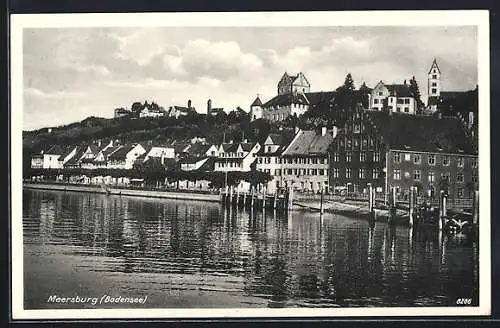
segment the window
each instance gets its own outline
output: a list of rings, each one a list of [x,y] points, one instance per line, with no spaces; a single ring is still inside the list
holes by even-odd
[[[281,174],[281,169],[275,169],[275,174],[276,176],[280,176]]]
[[[318,164],[318,159],[317,158],[313,158],[312,161],[313,164]]]
[[[351,168],[346,168],[346,178],[351,178],[351,172],[352,172]]]
[[[362,145],[363,149],[366,149],[368,145],[368,140],[365,138],[363,138],[362,141]]]
[[[415,170],[413,173],[413,179],[416,181],[420,181],[421,177],[421,173],[420,170]]]
[[[450,174],[449,172],[445,172],[441,174],[442,181],[443,180],[448,181],[449,183],[450,178]]]
[[[443,157],[443,166],[449,166],[450,162],[450,160],[449,156],[445,155]]]
[[[379,162],[380,160],[380,152],[374,152],[373,157],[373,161],[375,162]]]
[[[409,113],[409,107],[404,107],[404,111],[405,113]]]
[[[396,153],[398,152],[394,153],[394,163],[400,163],[401,161],[400,153]]]
[[[399,112],[401,112],[401,107],[397,107],[396,111]]]
[[[457,166],[459,167],[463,167],[464,165],[464,158],[462,157],[458,157],[457,162]]]
[[[338,162],[339,160],[339,153],[335,152],[333,154],[333,160],[334,162]]]
[[[416,164],[421,164],[421,155],[419,154],[414,154],[413,157],[413,163]]]
[[[314,175],[312,176],[317,175],[317,169],[311,169],[311,175]]]
[[[410,99],[406,98],[404,100],[404,104],[410,104]]]
[[[436,88],[432,88],[432,92],[431,90],[432,93],[437,93],[437,89]]]
[[[362,167],[359,171],[359,177],[360,179],[364,179],[365,177],[365,169],[363,168]]]
[[[360,156],[359,158],[360,162],[365,162],[366,158],[366,153],[364,152],[360,152],[359,156],[360,154]]]
[[[473,159],[472,162],[472,168],[477,168],[477,159]]]
[[[383,92],[379,92],[378,95],[381,96],[383,95]]]
[[[428,181],[430,184],[434,183],[435,179],[435,173],[431,171],[429,172],[428,173]]]
[[[433,74],[432,77],[432,79],[437,79],[437,74]]]
[[[346,151],[346,162],[351,162],[352,160],[352,152],[348,151],[347,153]]]
[[[359,145],[359,139],[358,138],[354,138],[354,148],[357,149],[358,149]]]
[[[379,99],[377,98],[374,99],[374,104],[378,104],[379,103]]]
[[[373,172],[372,178],[374,179],[378,179],[379,177],[379,171],[376,167],[375,169],[374,167]]]
[[[401,178],[401,173],[400,169],[394,169],[393,175],[393,179],[396,180],[400,180]]]
[[[374,146],[374,139],[373,138],[369,138],[369,142],[370,148],[373,148]]]
[[[324,175],[324,171],[326,170],[323,169],[319,169],[318,171],[318,175]]]
[[[340,172],[339,168],[334,168],[333,171],[333,178],[338,178],[339,176],[339,170]]]
[[[293,173],[294,175],[298,175],[298,170],[297,169],[293,169]]]
[[[457,197],[459,198],[463,198],[464,194],[464,189],[462,187],[458,187],[457,190]]]
[[[293,164],[297,164],[297,158],[293,158]]]
[[[472,176],[472,182],[477,183],[478,182],[478,178],[476,173],[475,172]]]
[[[359,133],[361,129],[360,126],[361,125],[357,123],[355,124],[354,125],[354,129],[353,127],[354,133]]]
[[[397,104],[404,104],[404,99],[400,98],[397,99]]]
[[[430,155],[432,154],[428,155],[428,164],[431,165],[435,165],[435,155]]]
[[[404,160],[407,161],[411,161],[411,154],[409,153],[405,153],[404,156]]]
[[[262,164],[263,160],[263,158],[261,157],[258,158],[258,163],[261,164]]]
[[[458,174],[457,172],[457,182],[459,183],[463,183],[464,181],[464,177],[463,173],[459,172]]]

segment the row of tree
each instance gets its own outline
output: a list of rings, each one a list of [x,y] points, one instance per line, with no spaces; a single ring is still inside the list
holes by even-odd
[[[156,169],[144,171],[145,170],[107,169],[90,169],[75,168],[71,169],[32,169],[26,170],[23,174],[25,179],[30,179],[37,176],[42,176],[46,179],[51,180],[56,180],[56,178],[62,176],[65,181],[70,177],[86,176],[91,178],[101,176],[103,177],[108,176],[115,178],[125,177],[131,179],[144,179],[146,185],[157,185],[157,183],[187,181],[193,182],[205,180],[210,182],[212,188],[220,188],[226,186],[233,186],[237,185],[242,181],[248,182],[252,185],[257,185],[265,183],[271,180],[271,176],[267,173],[255,170],[247,172],[214,172],[189,171],[173,170]]]

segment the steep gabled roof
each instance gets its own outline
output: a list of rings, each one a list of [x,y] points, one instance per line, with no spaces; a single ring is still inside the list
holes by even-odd
[[[135,144],[131,144],[127,145],[121,146],[117,150],[110,154],[108,158],[110,160],[121,160],[125,159],[126,155],[135,147],[138,146]]]
[[[309,103],[308,99],[305,97],[303,93],[302,93],[296,92],[298,93],[289,93],[276,96],[261,106],[265,108],[276,106],[286,106],[292,104],[299,104],[308,105]]]
[[[53,145],[55,146],[52,146],[46,151],[43,153],[45,154],[62,155],[65,151],[62,147],[58,145]]]
[[[437,68],[438,72],[441,73],[440,69],[437,63],[436,58],[435,59],[434,57],[433,62],[428,73],[429,74],[431,74],[431,72],[434,67]]]
[[[414,115],[409,115],[397,113],[388,114],[383,112],[367,111],[365,113],[375,125],[382,135],[382,136],[391,149],[428,152],[439,152],[457,154],[468,154],[475,155],[477,152],[463,127],[461,122],[456,117],[447,117],[439,118],[434,116]]]
[[[60,157],[59,160],[62,161],[69,155],[70,155],[72,151],[73,151],[75,147],[78,147],[76,146],[67,146],[63,151],[63,152]],[[76,156],[76,153],[75,154]]]
[[[412,97],[408,84],[387,84],[389,85],[385,85],[389,91],[389,92],[392,96],[403,97]]]
[[[251,107],[256,106],[262,106],[262,103],[259,97],[260,96],[257,96],[251,105]]]
[[[255,147],[256,143],[254,142],[252,143],[240,143],[240,145],[243,150],[243,151],[248,152],[249,152]]]
[[[300,130],[295,136],[293,140],[283,153],[284,156],[293,156],[316,155],[322,155],[327,154],[328,148],[334,140],[333,135],[329,132],[322,136],[318,131],[312,130]]]
[[[222,147],[224,152],[227,153],[232,152],[236,152],[238,147],[238,144],[236,143],[225,143],[221,144]]]

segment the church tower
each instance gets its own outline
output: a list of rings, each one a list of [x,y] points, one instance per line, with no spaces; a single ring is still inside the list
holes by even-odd
[[[262,102],[261,101],[259,97],[259,95],[257,95],[257,96],[253,103],[251,104],[250,109],[250,121],[253,121],[258,119],[263,118]]]
[[[435,58],[434,59],[430,69],[428,73],[428,106],[433,110],[431,111],[436,111],[441,89],[441,73],[438,65]]]

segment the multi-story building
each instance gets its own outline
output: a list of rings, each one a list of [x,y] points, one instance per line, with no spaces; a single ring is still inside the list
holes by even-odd
[[[261,147],[258,142],[245,142],[239,143],[224,143],[219,146],[218,155],[215,161],[214,170],[217,171],[227,172],[232,171],[250,171],[256,159],[256,155]]]
[[[132,169],[135,161],[138,157],[146,152],[146,151],[141,144],[131,144],[129,145],[120,146],[119,148],[109,155],[108,159],[107,168],[120,169]]]
[[[330,164],[329,153],[329,149],[337,133],[336,129],[329,131],[324,126],[320,131],[314,130],[298,130],[291,141],[283,151],[281,155],[281,159],[282,167],[281,171],[282,177],[282,187],[286,188],[290,187],[302,191],[311,191],[316,192],[327,189],[329,185],[329,168]]]
[[[293,138],[295,134],[286,132],[274,133],[268,135],[260,150],[257,154],[256,169],[263,172],[269,173],[272,179],[267,183],[266,188],[270,193],[273,193],[280,188],[284,186],[283,175],[283,163],[281,155]]]
[[[328,110],[333,101],[335,93],[333,91],[321,92],[310,92],[310,83],[302,73],[292,76],[285,73],[278,84],[278,95],[263,104],[258,96],[254,101],[250,107],[250,119],[255,120],[261,118],[274,122],[286,120],[290,116],[299,116],[303,114],[311,108],[326,107]]]
[[[59,159],[65,152],[60,146],[56,145],[50,147],[47,151],[43,151],[39,154],[33,155],[31,159],[31,167],[33,168],[56,169],[63,168],[59,160]]]
[[[350,192],[360,192],[370,184],[387,195],[393,186],[399,196],[407,195],[411,186],[416,186],[421,195],[434,195],[438,190],[447,189],[452,198],[468,197],[471,192],[477,188],[477,152],[458,118],[412,115],[388,112],[364,111],[359,108],[352,112],[344,127],[338,135],[331,150],[330,184],[347,187]]]
[[[340,129],[333,143],[331,151],[330,180],[330,185],[333,190],[345,189],[349,192],[360,192],[370,183],[379,192],[383,192],[385,188],[384,170],[385,166],[385,140],[380,137],[380,133],[376,126],[372,123],[370,112],[358,108],[347,115],[344,126]]]
[[[417,106],[416,100],[411,94],[409,86],[405,80],[403,84],[385,84],[381,81],[372,89],[369,99],[369,105],[368,109],[379,111],[381,111],[385,108],[392,112],[411,114],[415,114]]]

